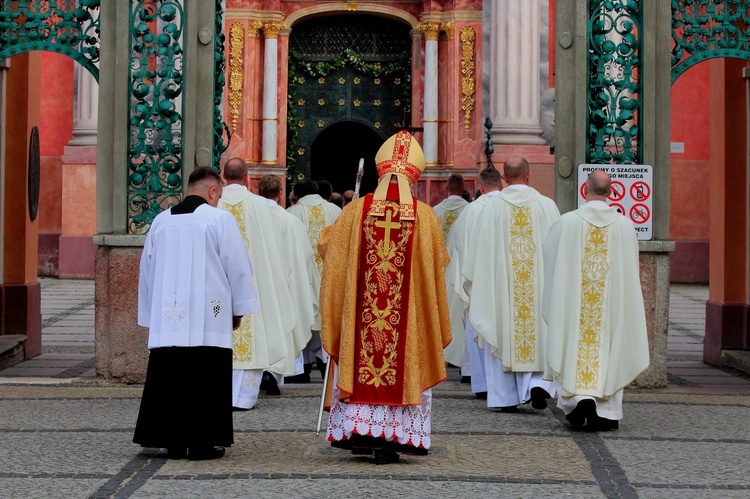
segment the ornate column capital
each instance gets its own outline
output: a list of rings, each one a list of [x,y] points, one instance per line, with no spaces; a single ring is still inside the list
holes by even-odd
[[[260,38],[260,30],[263,29],[263,21],[248,21],[248,37],[253,38]]]
[[[264,33],[265,39],[272,38],[277,39],[280,31],[286,28],[285,22],[279,22],[273,21],[271,22],[264,22],[262,26]]]
[[[441,25],[438,23],[430,22],[428,23],[420,23],[417,25],[417,29],[423,32],[426,40],[431,41],[438,41],[439,33],[441,29]]]
[[[444,32],[445,34],[446,39],[451,40],[454,38],[454,33],[455,27],[454,22],[450,21],[451,22],[446,22],[441,24],[440,27],[440,31]]]

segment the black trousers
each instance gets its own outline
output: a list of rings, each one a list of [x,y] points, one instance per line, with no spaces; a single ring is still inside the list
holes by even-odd
[[[233,442],[232,397],[232,350],[227,348],[209,347],[163,347],[150,350],[146,380],[133,441],[143,447],[164,448],[195,448],[213,446],[230,446]]]

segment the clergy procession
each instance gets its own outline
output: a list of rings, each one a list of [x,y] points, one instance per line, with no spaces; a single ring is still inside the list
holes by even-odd
[[[518,156],[508,158],[500,171],[490,164],[478,174],[479,195],[470,202],[464,199],[464,177],[454,173],[447,180],[447,198],[433,208],[417,199],[412,191],[426,164],[421,146],[408,131],[399,131],[384,143],[374,158],[379,182],[374,192],[359,197],[358,184],[343,211],[328,200],[333,196],[311,179],[298,179],[289,198],[293,205],[284,210],[281,178],[268,174],[257,183],[258,195],[249,190],[248,165],[237,157],[225,162],[221,176],[209,168],[197,168],[190,176],[186,199],[157,216],[146,239],[140,265],[138,323],[149,329],[147,374],[133,442],[145,447],[162,448],[164,458],[198,460],[219,459],[233,443],[233,412],[264,409],[261,394],[280,396],[285,384],[310,383],[314,366],[323,376],[318,433],[324,409],[329,414],[323,437],[334,447],[370,457],[377,464],[398,463],[400,454],[427,455],[431,445],[433,388],[447,378],[447,369],[460,369],[461,382],[498,415],[494,425],[503,426],[503,413],[543,411],[554,401],[574,431],[617,430],[623,417],[623,390],[650,364],[646,320],[639,275],[638,244],[633,223],[605,203],[611,191],[609,175],[597,169],[587,177],[586,204],[561,216],[555,203],[530,186],[529,162]]]

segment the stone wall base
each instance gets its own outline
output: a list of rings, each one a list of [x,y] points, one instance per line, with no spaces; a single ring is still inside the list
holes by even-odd
[[[669,253],[640,252],[640,264],[641,284],[645,308],[650,350],[650,366],[638,376],[633,385],[642,388],[661,388],[667,386],[667,348],[669,305],[669,284],[670,266]]]
[[[148,330],[137,325],[138,282],[141,247],[99,246],[96,252],[95,285],[95,324],[96,368],[97,374],[109,379],[113,378],[128,383],[139,383],[144,382],[148,358]]]
[[[28,359],[41,355],[42,339],[41,334],[42,330],[41,307],[41,286],[39,282],[23,284],[4,284],[2,293],[3,307],[3,334],[10,335],[26,335],[24,346],[24,357]]]

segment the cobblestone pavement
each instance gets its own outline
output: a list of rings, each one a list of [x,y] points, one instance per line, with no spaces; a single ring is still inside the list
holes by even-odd
[[[369,459],[333,449],[314,433],[320,383],[282,387],[282,397],[262,397],[254,410],[235,414],[235,443],[222,460],[197,462],[165,460],[131,442],[142,386],[118,384],[95,378],[91,369],[93,358],[93,282],[43,280],[43,355],[0,373],[0,497],[265,497],[286,499],[307,496],[376,497],[699,497],[750,497],[750,381],[700,363],[707,289],[699,286],[672,286],[668,369],[670,386],[663,390],[629,390],[625,396],[625,417],[618,431],[597,434],[570,430],[558,409],[538,411],[523,406],[518,414],[507,414],[489,411],[451,371],[449,380],[434,388],[432,449],[427,457],[403,457],[400,463],[377,467]]]

